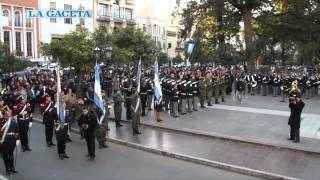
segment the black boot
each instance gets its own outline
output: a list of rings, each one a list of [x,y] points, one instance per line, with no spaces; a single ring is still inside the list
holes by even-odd
[[[64,159],[63,154],[59,154],[59,159],[62,160]]]
[[[68,160],[69,156],[66,154],[61,155],[64,157],[62,158],[67,158]]]
[[[17,172],[13,166],[10,170],[12,173],[18,173],[18,170]]]
[[[215,104],[219,104],[219,102],[216,98],[215,103]]]
[[[32,151],[32,149],[27,145],[25,148],[26,151]]]
[[[9,176],[10,176],[11,172],[9,169],[6,169],[6,175]]]

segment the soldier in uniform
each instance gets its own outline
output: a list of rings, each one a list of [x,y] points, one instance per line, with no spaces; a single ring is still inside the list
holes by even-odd
[[[132,85],[132,83],[130,78],[126,77],[124,79],[124,90],[125,98],[126,114],[126,118],[127,120],[131,120],[132,119],[131,110],[131,101],[130,97],[132,94],[132,89],[131,91]]]
[[[13,116],[16,116],[18,124],[20,137],[22,150],[23,152],[27,151],[31,151],[29,144],[28,136],[29,128],[31,128],[32,124],[32,112],[31,107],[29,103],[26,103],[26,100],[20,95],[17,100],[19,101],[19,104],[13,107]]]
[[[305,79],[305,83],[306,93],[306,99],[310,99],[312,92],[312,78],[307,77],[307,79]]]
[[[54,129],[54,122],[56,119],[56,114],[54,106],[54,104],[51,99],[51,97],[46,95],[45,98],[45,103],[41,104],[40,107],[43,117],[43,123],[45,126],[45,133],[47,145],[48,147],[56,145],[52,142],[53,133]]]
[[[185,79],[181,79],[181,82],[179,82],[179,86],[178,87],[180,92],[179,95],[180,95],[179,100],[180,100],[179,104],[180,108],[178,109],[180,109],[180,113],[183,115],[187,114],[186,113],[185,111],[186,111],[187,93],[187,81]]]
[[[151,106],[153,98],[153,92],[154,94],[153,90],[152,81],[150,78],[148,78],[147,83],[147,106],[149,111],[153,110],[152,109]]]
[[[172,113],[174,118],[177,118],[178,116],[178,106],[179,96],[178,85],[176,84],[173,85],[172,94],[173,94],[172,96],[172,100],[173,108],[172,106],[173,113]]]
[[[219,74],[216,74],[215,77],[213,85],[214,83],[214,92],[215,100],[215,104],[219,104],[219,99],[220,89],[222,89],[222,80]]]
[[[188,112],[191,113],[192,113],[193,109],[193,88],[192,83],[194,82],[190,79],[188,79],[187,84],[187,102]]]
[[[296,92],[293,92],[290,98],[290,102],[289,107],[291,109],[291,113],[289,118],[289,122],[288,123],[290,127],[290,138],[287,140],[292,140],[296,143],[299,143],[300,141],[300,134],[299,129],[300,131],[301,114],[305,104],[301,99],[301,97],[300,93]]]
[[[6,170],[6,174],[9,175],[12,173],[18,173],[15,168],[14,165],[14,150],[19,143],[20,143],[19,138],[19,131],[17,122],[12,118],[11,114],[11,110],[6,106],[6,108],[3,108],[1,112],[0,113],[0,118],[1,130],[0,132],[1,136],[0,144],[1,142],[3,154],[2,155]]]
[[[132,103],[131,104],[131,110],[133,121],[132,120],[133,135],[140,134],[142,133],[139,130],[140,123],[141,109],[141,104],[139,96],[137,91],[136,88],[133,88],[133,93],[130,97]]]
[[[97,118],[93,113],[89,113],[89,109],[88,107],[84,107],[81,116],[80,116],[78,121],[78,125],[83,129],[88,151],[87,157],[90,157],[90,160],[93,161],[95,157],[95,135],[96,129],[98,125]]]
[[[206,94],[207,102],[208,106],[212,106],[212,102],[213,88],[213,81],[211,73],[208,72],[206,75]]]
[[[281,86],[280,85],[281,95],[281,102],[285,102],[286,97],[287,97],[290,83],[287,75],[283,77],[282,77],[280,82]]]
[[[201,107],[201,108],[205,108],[204,103],[205,103],[206,95],[206,90],[207,86],[205,78],[202,76],[200,76],[200,79],[198,83],[199,95],[199,99]]]
[[[269,76],[266,74],[265,74],[262,80],[262,94],[263,96],[267,96],[268,92],[268,88],[270,81]]]
[[[193,111],[198,111],[199,94],[199,90],[198,86],[199,78],[195,79],[197,78],[193,77],[193,81],[191,85],[192,87],[193,100],[192,101],[193,107]]]
[[[142,107],[142,116],[146,116],[145,109],[146,111],[147,101],[147,89],[148,91],[147,86],[147,82],[144,80],[141,87],[140,91],[140,95]]]
[[[120,122],[121,121],[122,111],[122,104],[124,101],[122,95],[121,97],[121,93],[119,89],[114,95],[113,97],[114,107],[114,112],[116,127],[120,127],[122,126]]]
[[[104,102],[105,114],[102,120],[101,124],[98,125],[96,130],[96,134],[97,140],[99,144],[99,148],[101,149],[104,148],[108,148],[107,143],[106,134],[107,136],[107,131],[109,131],[109,127],[108,125],[110,109],[109,106],[108,98],[104,92],[103,90],[102,95],[103,100],[104,98]],[[98,119],[102,118],[102,112],[100,112],[99,108],[95,107],[93,111],[95,111],[94,112],[98,118]]]
[[[68,124],[70,123],[60,121],[57,113],[55,109],[52,113],[52,116],[54,116],[54,121],[56,138],[57,142],[57,149],[59,158],[62,160],[65,158],[69,158],[69,157],[66,153],[66,143],[68,136]]]

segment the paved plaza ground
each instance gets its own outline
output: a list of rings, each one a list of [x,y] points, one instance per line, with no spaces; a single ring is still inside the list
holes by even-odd
[[[87,153],[86,148],[85,141],[79,139],[79,135],[73,134],[72,136],[73,142],[67,144],[67,152],[71,159],[59,160],[56,147],[47,148],[44,135],[44,127],[39,124],[34,124],[31,135],[31,147],[34,151],[22,153],[19,146],[16,169],[20,172],[17,174],[13,174],[8,178],[12,180],[19,179],[33,179],[37,180],[50,179],[134,179],[138,180],[149,179],[233,179],[258,179],[256,178],[200,165],[153,154],[126,147],[111,143],[109,143],[109,148],[101,150],[96,148],[96,160],[92,162],[84,155]],[[0,174],[4,175],[5,169],[2,165],[0,169]]]
[[[245,169],[249,172],[260,172],[279,176],[304,179],[318,179],[320,175],[318,168],[320,165],[320,141],[319,137],[320,119],[320,115],[319,106],[320,98],[316,98],[311,100],[304,100],[306,104],[302,117],[301,134],[301,142],[298,144],[287,140],[289,131],[289,127],[287,124],[290,112],[288,107],[288,103],[281,103],[279,98],[270,97],[254,96],[247,96],[242,104],[235,101],[231,95],[226,98],[227,102],[186,114],[177,118],[173,118],[166,112],[161,112],[162,122],[156,122],[153,111],[149,111],[146,117],[142,117],[142,123],[141,127],[142,135],[138,136],[132,136],[131,121],[126,121],[125,108],[123,108],[123,116],[122,116],[124,127],[120,128],[115,128],[115,123],[110,120],[110,130],[107,136],[111,141],[139,149],[147,148],[147,151],[157,151],[161,154],[176,158],[174,154],[185,156],[187,160],[200,159],[214,167],[217,167],[209,163],[220,163],[226,165],[227,169],[234,166]],[[113,113],[109,116],[112,120]]]
[[[234,100],[232,96],[227,96],[226,103],[223,103],[202,109],[199,108],[199,111],[194,112],[183,115],[178,118],[172,118],[169,114],[165,112],[161,114],[163,121],[161,122],[156,122],[153,111],[148,112],[148,116],[142,118],[142,123],[144,124],[186,131],[204,133],[216,136],[226,136],[231,138],[282,146],[296,148],[301,148],[312,151],[320,152],[320,98],[318,97],[311,100],[304,100],[306,104],[302,115],[301,130],[301,143],[297,144],[287,140],[289,133],[288,118],[291,110],[288,107],[288,102],[284,103],[280,102],[279,97],[274,98],[270,96],[265,97],[258,95],[253,96],[249,95],[245,99],[243,103],[241,104]],[[122,119],[126,118],[124,108],[123,112]],[[113,117],[113,113],[111,113],[110,117]]]

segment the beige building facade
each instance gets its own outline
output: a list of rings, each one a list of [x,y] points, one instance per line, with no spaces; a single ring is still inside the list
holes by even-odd
[[[93,24],[94,28],[96,28],[100,26],[104,26],[107,28],[108,32],[112,32],[115,28],[123,28],[128,27],[130,26],[135,27],[136,23],[135,8],[135,0],[93,0],[94,5],[93,6],[93,19],[94,17]]]

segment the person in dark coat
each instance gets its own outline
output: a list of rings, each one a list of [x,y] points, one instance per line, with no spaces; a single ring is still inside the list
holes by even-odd
[[[54,102],[52,101],[50,96],[46,96],[46,98],[45,103],[41,104],[40,106],[41,112],[43,116],[43,123],[45,126],[45,134],[46,138],[47,146],[50,147],[55,145],[52,141],[54,129],[54,121],[58,119],[56,111],[54,106]]]
[[[95,157],[95,135],[96,129],[98,126],[97,117],[93,114],[89,113],[89,111],[88,107],[84,107],[83,110],[82,114],[79,118],[78,122],[80,127],[82,128],[84,132],[84,136],[87,144],[88,152],[87,157],[90,157],[90,160],[93,161]]]
[[[291,98],[290,96],[290,101],[289,108],[291,109],[291,113],[289,118],[289,122],[288,123],[290,127],[290,136],[289,140],[294,140],[295,143],[299,143],[300,139],[300,132],[299,132],[301,120],[301,114],[305,104],[301,99],[301,95],[299,94],[293,94]]]
[[[9,175],[12,173],[17,173],[19,172],[15,170],[14,163],[14,153],[13,153],[16,147],[17,144],[18,146],[20,142],[19,139],[19,131],[17,122],[12,118],[10,110],[3,110],[1,113],[1,119],[0,117],[1,127],[1,138],[0,142],[2,146],[2,151],[3,151],[2,155],[3,159],[6,169],[6,174]]]

